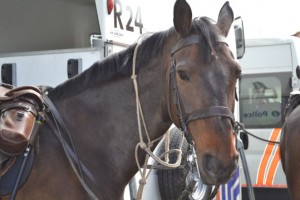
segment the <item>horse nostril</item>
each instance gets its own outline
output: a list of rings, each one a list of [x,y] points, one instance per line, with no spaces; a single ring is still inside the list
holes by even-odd
[[[216,174],[219,167],[219,164],[217,160],[210,154],[205,154],[203,158],[204,166],[205,171],[210,173],[211,175]]]
[[[231,161],[227,164],[224,163],[220,160],[214,156],[210,154],[205,154],[203,158],[204,169],[207,174],[208,175],[215,178],[220,179],[225,179],[230,176],[231,176],[237,165],[238,160],[238,156],[233,157]]]

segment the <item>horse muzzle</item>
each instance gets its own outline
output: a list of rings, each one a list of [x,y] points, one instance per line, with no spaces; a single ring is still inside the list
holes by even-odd
[[[226,159],[226,162],[211,154],[207,153],[202,156],[202,158],[197,162],[201,161],[200,170],[200,174],[203,182],[208,185],[217,185],[225,183],[229,180],[234,173],[237,168],[238,162],[238,154],[236,154],[229,159]]]

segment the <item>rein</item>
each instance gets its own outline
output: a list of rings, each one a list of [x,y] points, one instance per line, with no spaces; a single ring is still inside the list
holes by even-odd
[[[52,115],[53,121],[48,119],[48,124],[55,135],[61,144],[68,160],[76,176],[83,187],[90,197],[90,198],[94,200],[98,200],[97,196],[94,193],[89,187],[86,183],[84,179],[84,174],[97,188],[101,187],[97,184],[96,185],[96,180],[92,174],[80,160],[75,149],[71,136],[61,116],[56,108],[50,99],[44,91],[43,97],[45,105],[48,111],[47,110],[48,113],[47,118],[49,118],[49,113],[51,117]],[[102,188],[99,189],[102,191],[99,191],[104,199],[108,200],[108,197]],[[64,138],[62,133],[64,133],[69,140],[71,144],[71,148],[68,144]],[[59,127],[61,127],[63,131],[60,131]],[[49,123],[49,121],[51,122],[53,123]]]
[[[271,144],[275,144],[279,145],[280,143],[281,142],[265,139],[255,135],[254,134],[250,132],[245,129],[244,124],[240,123],[241,122],[236,122],[236,126],[238,131],[242,130],[243,132],[244,130],[244,133],[264,142],[271,143]]]

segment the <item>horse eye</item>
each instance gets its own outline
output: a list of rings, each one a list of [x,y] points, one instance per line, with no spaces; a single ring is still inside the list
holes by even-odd
[[[179,77],[183,80],[188,81],[189,79],[188,75],[183,71],[182,70],[178,70]]]

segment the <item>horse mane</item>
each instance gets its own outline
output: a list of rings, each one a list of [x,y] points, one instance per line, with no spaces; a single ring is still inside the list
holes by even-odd
[[[115,78],[128,77],[132,74],[132,62],[134,50],[137,44],[133,44],[126,49],[117,53],[115,53],[101,60],[96,62],[86,70],[80,74],[64,82],[53,89],[49,94],[53,98],[66,97],[84,90],[89,87],[92,87],[97,84],[109,81]],[[169,30],[155,33],[143,39],[139,47],[139,51],[136,69],[136,73],[138,73],[139,69],[151,60],[151,59],[156,58],[162,55],[163,47],[169,36],[175,32],[175,30],[172,26]],[[191,34],[200,33],[203,35],[203,40],[200,44],[206,44],[200,47],[205,62],[210,62],[214,49],[217,44],[217,38],[216,31],[212,23],[212,20],[206,17],[202,17],[200,18],[195,18],[192,23]]]

